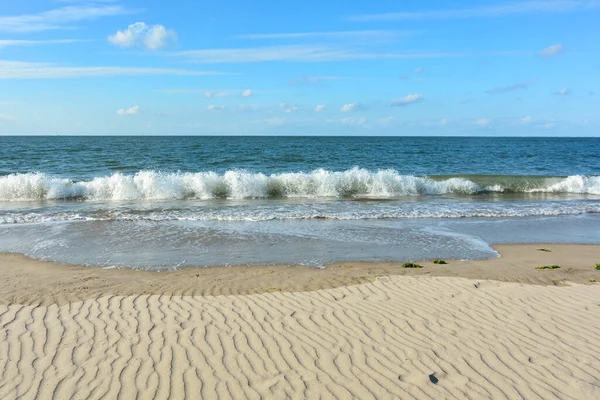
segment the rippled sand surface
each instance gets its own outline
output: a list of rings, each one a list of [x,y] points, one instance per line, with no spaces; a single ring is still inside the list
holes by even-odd
[[[341,398],[382,399],[391,398],[600,399],[600,285],[563,283],[559,286],[441,276],[410,276],[382,275],[360,284],[308,291],[276,291],[252,294],[209,295],[161,294],[160,286],[152,293],[112,294],[108,285],[102,295],[83,296],[81,300],[66,295],[58,300],[21,303],[4,299],[0,302],[0,399],[138,398],[142,399],[223,398]],[[31,284],[23,280],[23,292]],[[539,274],[558,272],[534,270]]]

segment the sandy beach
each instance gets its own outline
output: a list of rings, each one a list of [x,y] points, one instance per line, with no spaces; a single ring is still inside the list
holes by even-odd
[[[494,246],[502,257],[483,261],[452,261],[440,266],[424,260],[422,269],[403,269],[400,263],[338,263],[321,270],[294,266],[187,268],[171,272],[116,270],[61,265],[8,254],[0,255],[0,399],[26,398],[86,399],[109,398],[172,399],[187,398],[387,398],[600,399],[600,285],[589,281],[600,280],[595,264],[600,262],[600,245],[535,244]],[[535,266],[560,264],[560,270],[537,270]]]

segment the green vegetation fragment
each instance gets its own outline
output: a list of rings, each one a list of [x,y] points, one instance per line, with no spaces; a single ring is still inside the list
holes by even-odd
[[[590,279],[589,278],[588,283],[595,283],[598,281],[594,279]]]
[[[547,252],[551,252],[551,250],[543,248],[539,248],[541,249],[538,249],[538,251]]]
[[[597,263],[595,268],[596,270],[600,270],[600,263]]]
[[[557,269],[561,268],[560,266],[556,265],[548,265],[546,266],[541,266],[535,268],[537,269],[541,269],[539,270],[546,269]]]
[[[445,260],[439,259],[437,259],[432,262],[435,264],[448,264]]]
[[[412,263],[404,263],[403,266],[403,268],[423,268],[423,266],[418,264]]]

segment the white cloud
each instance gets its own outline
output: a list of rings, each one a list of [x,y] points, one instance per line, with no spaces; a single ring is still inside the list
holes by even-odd
[[[344,31],[322,32],[283,33],[253,34],[240,35],[236,38],[247,39],[290,39],[313,38],[335,39],[342,38],[348,38],[369,39],[373,40],[390,39],[401,37],[407,37],[423,33],[419,30],[363,30],[359,31]]]
[[[133,76],[156,75],[181,75],[185,76],[206,75],[216,75],[221,73],[213,71],[203,71],[182,69],[156,68],[118,67],[74,67],[58,66],[54,64],[31,62],[7,61],[0,60],[0,79],[43,79],[66,78],[96,77],[107,76]]]
[[[243,90],[241,93],[241,97],[249,97],[253,96],[253,94],[252,90],[248,89],[247,90]]]
[[[124,116],[135,115],[139,113],[140,111],[139,106],[133,106],[127,109],[121,109],[117,110],[116,114],[120,116]]]
[[[495,17],[503,17],[513,15],[519,15],[560,13],[582,11],[593,9],[600,7],[600,3],[593,0],[549,0],[545,1],[537,0],[529,0],[497,5],[487,5],[462,9],[456,9],[434,10],[410,12],[397,12],[377,14],[367,14],[350,16],[346,18],[347,20],[358,21],[386,21],[409,20],[436,19],[457,19],[472,18]]]
[[[543,56],[547,57],[556,55],[562,53],[564,50],[564,46],[561,44],[556,44],[558,45],[553,45],[546,48],[542,50],[540,54]]]
[[[156,50],[167,45],[169,40],[173,41],[177,41],[177,36],[174,31],[168,30],[162,25],[155,25],[149,26],[143,22],[136,22],[136,23],[129,25],[127,29],[123,31],[118,31],[114,34],[109,36],[108,40],[117,46],[127,48],[137,46],[142,46],[152,50]]]
[[[9,16],[0,16],[0,32],[31,32],[60,29],[73,28],[67,24],[87,20],[92,20],[104,17],[128,14],[132,12],[119,5],[87,5],[76,5],[63,7],[35,14],[25,14]]]
[[[440,126],[445,126],[447,123],[448,122],[447,119],[444,118],[440,120],[439,123]]]
[[[14,115],[10,114],[0,114],[0,120],[11,121],[15,121],[17,119]]]
[[[571,90],[568,88],[563,88],[554,93],[560,96],[566,96],[571,94]]]
[[[281,118],[273,117],[275,118],[270,118],[264,119],[264,122],[270,125],[283,125],[286,121],[285,117],[279,117]]]
[[[424,72],[424,69],[421,67],[417,67],[419,68],[415,68],[413,71],[414,74],[420,74]]]
[[[394,106],[404,106],[418,102],[422,100],[423,100],[424,96],[421,94],[410,94],[402,98],[394,100],[392,100],[391,105]]]
[[[342,112],[351,112],[356,111],[363,108],[362,107],[359,103],[349,103],[344,105],[340,108],[341,113]]]
[[[186,58],[191,62],[204,63],[242,63],[279,61],[292,62],[319,62],[368,59],[410,59],[456,57],[461,55],[456,53],[374,53],[367,50],[363,50],[341,46],[323,45],[287,45],[283,46],[274,46],[247,48],[215,49],[192,50],[173,53],[174,56]]]
[[[544,129],[551,129],[555,127],[556,125],[555,123],[551,122],[545,124],[541,127]]]
[[[80,42],[84,42],[87,40],[71,39],[59,39],[55,40],[0,40],[0,49],[6,47],[13,46],[11,47],[24,46],[46,45],[53,44],[64,44]]]
[[[489,126],[492,122],[491,119],[485,118],[480,118],[473,121],[473,125],[474,124],[481,127],[485,127]]]
[[[328,107],[325,105],[317,105],[315,108],[316,113],[317,112],[321,112],[323,111]]]
[[[209,105],[208,107],[207,105],[207,110],[210,111],[216,112],[223,111],[226,107],[222,105]]]
[[[297,104],[291,103],[281,103],[279,106],[281,110],[285,112],[286,113],[290,113],[294,111],[300,110],[300,108]]]

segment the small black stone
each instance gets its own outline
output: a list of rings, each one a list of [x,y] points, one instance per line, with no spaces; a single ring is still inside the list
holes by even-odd
[[[437,384],[439,382],[438,378],[436,378],[434,374],[430,374],[429,377],[430,382],[434,384]]]

